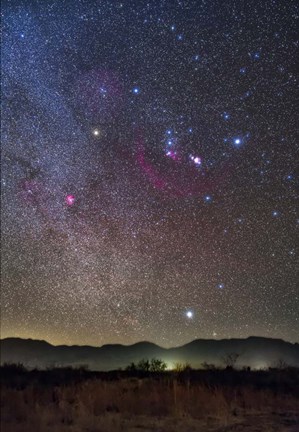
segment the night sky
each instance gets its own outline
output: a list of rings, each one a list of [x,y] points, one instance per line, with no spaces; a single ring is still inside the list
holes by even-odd
[[[295,170],[298,160],[296,99],[297,81],[295,62],[298,57],[297,8],[293,0],[238,1],[176,0],[162,1],[4,0],[2,7],[2,216],[2,337],[13,336],[48,340],[52,344],[80,344],[131,343],[148,340],[167,347],[186,343],[196,338],[228,338],[255,335],[299,341],[298,252],[295,245],[299,227],[297,177]]]

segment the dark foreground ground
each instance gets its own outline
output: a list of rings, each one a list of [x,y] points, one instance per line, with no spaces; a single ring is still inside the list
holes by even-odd
[[[4,365],[1,369],[1,432],[80,432],[220,432],[299,432],[299,369],[291,368],[281,370],[275,369],[268,371],[202,370],[197,371],[189,370],[178,373],[168,372],[153,374],[144,373],[112,372],[107,373],[91,372],[81,369],[54,369],[46,371],[28,371],[20,367]]]

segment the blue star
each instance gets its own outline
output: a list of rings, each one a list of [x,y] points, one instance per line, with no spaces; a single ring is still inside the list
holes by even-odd
[[[230,116],[228,113],[224,112],[223,114],[223,118],[226,120],[227,120],[231,117]]]
[[[236,137],[235,139],[234,137],[233,144],[238,147],[242,144],[242,139],[240,137]]]
[[[247,68],[244,67],[240,68],[240,72],[241,74],[245,74],[246,73],[246,69]]]
[[[182,41],[183,39],[183,35],[181,34],[177,36],[177,40]]]
[[[25,34],[23,33],[21,33],[20,36],[23,40],[25,38]]]
[[[172,25],[171,28],[172,31],[176,30],[175,29],[175,25]]]
[[[140,91],[139,87],[134,87],[132,91],[133,91],[134,94],[139,94],[140,92]]]
[[[204,201],[207,202],[211,202],[212,201],[212,197],[210,195],[206,195],[204,198]]]
[[[200,58],[200,56],[198,55],[196,55],[192,58],[196,61],[198,61]]]
[[[276,210],[275,209],[272,213],[273,218],[274,217],[278,217],[279,216],[279,212]]]
[[[223,289],[225,285],[223,283],[219,283],[217,287],[220,289]]]
[[[292,180],[293,178],[294,177],[290,174],[291,175],[287,175],[286,179],[288,180]]]

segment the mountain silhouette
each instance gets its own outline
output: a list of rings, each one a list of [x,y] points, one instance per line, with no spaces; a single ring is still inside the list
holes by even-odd
[[[259,337],[250,337],[246,339],[233,339],[213,340],[199,339],[178,347],[165,349],[151,342],[139,342],[132,345],[108,344],[100,347],[88,346],[70,346],[64,345],[54,346],[43,340],[38,340],[15,338],[8,338],[0,340],[1,358],[1,364],[8,363],[21,363],[25,366],[31,368],[37,367],[42,368],[71,366],[75,367],[84,365],[93,370],[107,371],[124,368],[132,362],[137,362],[142,359],[158,358],[164,360],[170,369],[177,363],[188,363],[195,368],[199,368],[203,362],[220,366],[226,365],[224,359],[230,354],[235,353],[239,355],[236,365],[238,367],[249,366],[253,368],[261,368],[274,367],[280,362],[293,366],[299,367],[299,343],[295,344],[278,339],[274,339]]]

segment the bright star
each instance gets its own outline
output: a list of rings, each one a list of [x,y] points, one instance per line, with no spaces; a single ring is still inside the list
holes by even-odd
[[[232,143],[233,141],[233,145],[237,147],[242,146],[245,140],[246,139],[250,137],[250,135],[248,132],[245,136],[241,137],[237,137],[233,138]]]
[[[204,198],[205,202],[211,202],[212,201],[212,197],[210,195],[206,195]]]
[[[134,94],[139,94],[140,93],[140,89],[138,87],[134,87],[132,91],[133,91]]]
[[[92,133],[94,133],[92,134],[97,137],[101,134],[100,133],[99,129],[94,129]]]
[[[193,317],[193,312],[189,310],[189,311],[186,312],[186,315],[188,319],[192,319]]]

